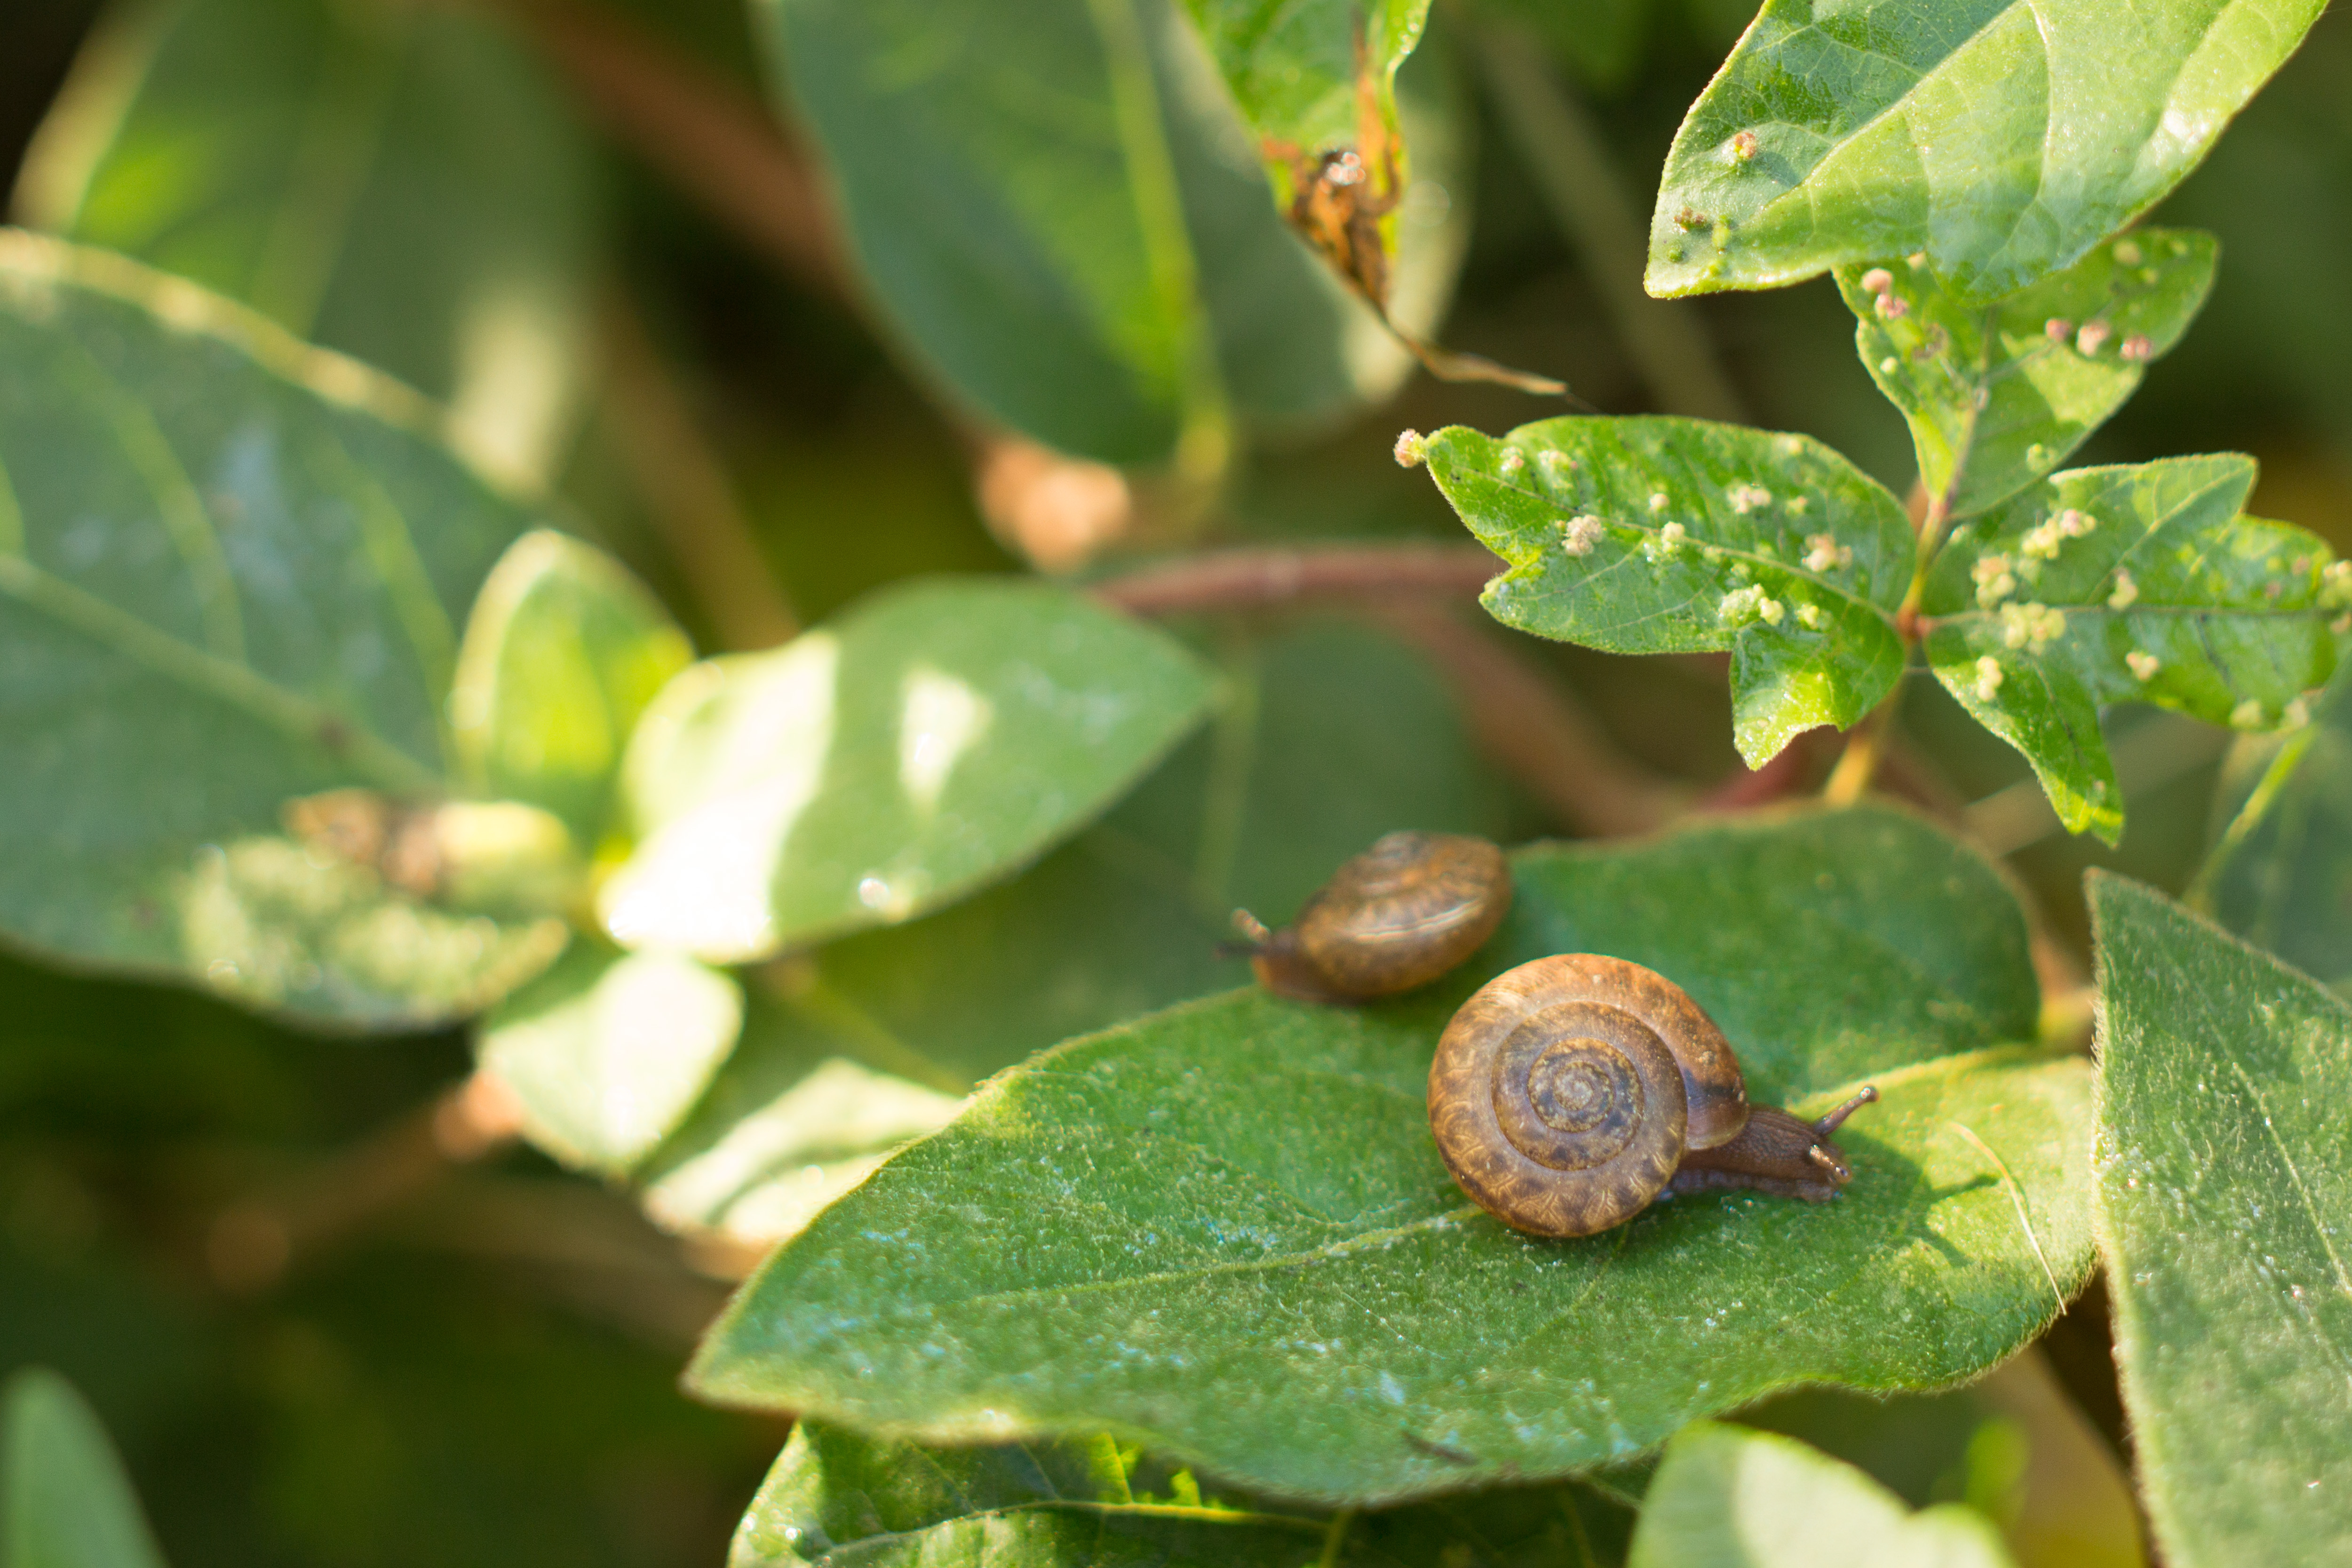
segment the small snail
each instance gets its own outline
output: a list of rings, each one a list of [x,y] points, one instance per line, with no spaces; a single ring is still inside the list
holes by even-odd
[[[1543,1237],[1591,1236],[1631,1218],[1662,1193],[1748,1187],[1811,1202],[1829,1201],[1853,1175],[1830,1134],[1878,1091],[1868,1086],[1821,1120],[1809,1123],[1779,1108],[1748,1105],[1738,1062],[1719,1029],[1684,991],[1651,970],[1614,958],[1571,953],[1533,961],[1502,973],[1474,994],[1444,1030],[1430,1073],[1429,1111],[1439,1151],[1458,1184],[1479,1205],[1519,1230]]]
[[[1315,1002],[1348,1002],[1393,994],[1425,984],[1457,966],[1491,936],[1510,907],[1512,884],[1503,851],[1486,840],[1464,836],[1398,831],[1346,862],[1307,902],[1293,926],[1272,932],[1244,910],[1234,916],[1260,983],[1278,994]]]

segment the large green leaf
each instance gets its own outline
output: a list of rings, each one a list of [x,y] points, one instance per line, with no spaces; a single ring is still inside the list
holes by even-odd
[[[592,546],[545,529],[526,535],[509,550],[484,584],[468,618],[456,668],[450,728],[457,757],[469,787],[489,796],[530,801],[559,817],[583,849],[593,850],[611,826],[616,774],[636,721],[664,684],[691,662],[690,644],[660,604],[617,562]]]
[[[2326,543],[2303,529],[2241,514],[2256,471],[2252,458],[2225,454],[2074,470],[2054,476],[1959,529],[1932,568],[1924,600],[1927,656],[1938,679],[1973,716],[2027,756],[2066,828],[2117,842],[2124,824],[2123,800],[2098,724],[2101,705],[2140,700],[2247,731],[2297,724],[2308,714],[2304,693],[2326,683],[2336,658],[2326,616],[2342,595]]]
[[[2168,192],[2204,154],[2223,125],[2284,61],[2324,7],[2323,0],[2187,0],[2158,6],[2121,7],[2098,0],[1867,0],[1834,6],[1813,0],[1769,0],[1723,68],[1690,110],[1669,154],[1652,225],[1647,288],[1659,296],[1791,283],[1842,264],[1917,253],[1965,299],[1991,300],[2067,267]]]
[[[625,764],[624,796],[642,845],[600,895],[604,921],[625,945],[673,947],[719,962],[739,962],[855,929],[902,921],[1002,877],[1099,814],[1208,713],[1214,689],[1207,672],[1176,642],[1061,586],[1009,579],[971,578],[898,584],[776,651],[705,661],[671,682],[639,725]]]
[[[585,384],[589,308],[601,229],[592,148],[543,70],[489,16],[462,8],[304,0],[137,0],[110,19],[87,48],[37,143],[20,190],[27,220],[79,241],[123,252],[257,308],[299,336],[354,355],[454,405],[453,431],[468,452],[502,471],[542,479],[562,454]]]
[[[1647,1489],[1628,1568],[2009,1568],[2011,1561],[1990,1521],[1970,1509],[1948,1502],[1912,1514],[1899,1499],[1859,1470],[1786,1437],[1706,1422],[1692,1424],[1667,1444],[1657,1474]]]
[[[1169,0],[1041,0],[1011,8],[973,0],[763,0],[765,36],[834,175],[847,233],[879,309],[913,357],[961,402],[1066,451],[1119,463],[1167,458],[1186,434],[1210,440],[1230,415],[1252,426],[1320,419],[1392,389],[1409,363],[1371,315],[1289,231],[1270,200],[1257,155],[1199,40]],[[1412,330],[1427,331],[1441,310],[1451,277],[1422,277],[1404,291],[1396,311]],[[1437,225],[1402,224],[1400,239],[1431,253],[1436,273],[1450,274],[1454,240]]]
[[[2352,1552],[2352,1496],[2343,1465],[2352,1440],[2352,1289],[2340,1237],[2352,1205],[2352,1008],[2306,977],[2238,942],[2147,889],[2095,873],[2089,890],[2097,935],[2102,1044],[2095,1214],[2114,1301],[2116,1358],[2147,1506],[2165,1561],[2183,1568],[2337,1562]]]
[[[1436,431],[1421,444],[1433,479],[1475,536],[1512,567],[1486,588],[1482,603],[1506,626],[1619,653],[1731,651],[1736,741],[1748,764],[1759,767],[1801,730],[1825,723],[1850,726],[1892,690],[1905,656],[1892,619],[1909,584],[1915,555],[1910,527],[1892,494],[1812,438],[1676,417],[1558,418],[1521,426],[1499,440],[1458,426]]]
[[[2216,803],[2222,831],[2199,882],[2211,916],[2234,931],[2339,990],[2352,981],[2352,667],[2340,667],[2306,728],[2274,736],[2240,736],[2225,763]]]
[[[1979,512],[2055,468],[2138,387],[2147,363],[2171,350],[2204,301],[2212,281],[2218,248],[2210,235],[2151,228],[2097,249],[2063,272],[1985,305],[1961,300],[1923,265],[1847,266],[1837,270],[1838,286],[1858,319],[1857,351],[1879,386],[1905,415],[1912,432],[1922,483],[1949,521]]]
[[[1895,1389],[1967,1378],[2022,1344],[2088,1271],[2086,1065],[1997,1043],[2029,1032],[2036,1005],[2021,915],[1990,866],[1912,818],[1873,810],[1702,827],[1637,847],[1522,852],[1513,916],[1482,957],[1429,995],[1368,1010],[1322,1009],[1244,990],[1073,1043],[991,1081],[950,1129],[901,1153],[771,1259],[707,1339],[689,1380],[705,1395],[947,1441],[1108,1429],[1260,1491],[1360,1503],[1595,1467],[1656,1443],[1685,1421],[1801,1381]],[[1564,1244],[1526,1239],[1465,1204],[1433,1152],[1423,1103],[1431,1047],[1465,990],[1507,963],[1577,948],[1629,956],[1684,982],[1740,1047],[1753,1095],[1811,1109],[1865,1076],[1885,1095],[1845,1136],[1860,1172],[1840,1204],[1814,1206],[1752,1195],[1676,1200],[1606,1236]]]
[[[14,1568],[163,1568],[163,1559],[149,1531],[135,1495],[101,1425],[68,1383],[44,1368],[21,1371],[0,1387],[0,1561]]]
[[[238,307],[117,258],[8,230],[0,238],[0,728],[10,760],[0,791],[0,931],[37,950],[70,961],[202,979],[238,995],[310,1016],[373,1024],[413,1023],[476,1008],[551,957],[562,930],[446,910],[394,890],[369,866],[328,860],[277,834],[289,799],[350,785],[413,803],[446,792],[441,730],[461,619],[491,565],[530,520],[433,442],[421,404],[348,361],[301,347]]]

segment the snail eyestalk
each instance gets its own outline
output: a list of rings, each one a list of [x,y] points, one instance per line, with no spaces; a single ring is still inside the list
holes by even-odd
[[[1864,1105],[1874,1102],[1881,1097],[1874,1085],[1865,1085],[1846,1101],[1813,1123],[1816,1135],[1823,1140],[1831,1137],[1853,1113]]]

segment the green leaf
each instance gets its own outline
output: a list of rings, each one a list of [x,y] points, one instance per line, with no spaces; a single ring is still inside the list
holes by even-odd
[[[850,241],[879,310],[916,362],[961,405],[1070,453],[1124,464],[1166,460],[1187,432],[1205,446],[1231,416],[1252,427],[1322,421],[1394,389],[1412,363],[1365,307],[1290,232],[1269,198],[1257,152],[1195,35],[1169,0],[1042,0],[1009,9],[980,0],[767,0],[759,9],[767,45],[830,167]],[[1402,222],[1399,320],[1423,331],[1440,316],[1460,244],[1457,226]],[[1432,210],[1446,207],[1438,163],[1427,163]]]
[[[1861,1471],[1786,1437],[1708,1422],[1694,1423],[1667,1444],[1634,1533],[1629,1568],[2010,1568],[2012,1561],[1990,1521],[1968,1507],[1944,1503],[1913,1514],[1897,1498]]]
[[[431,415],[412,396],[348,361],[304,348],[237,307],[115,258],[6,230],[0,239],[0,733],[11,761],[0,787],[0,931],[56,958],[160,975],[187,975],[319,1020],[412,1025],[478,1005],[553,955],[542,921],[509,927],[396,892],[366,866],[323,862],[276,834],[289,800],[351,786],[420,805],[446,793],[441,731],[461,618],[492,564],[530,520],[430,439]],[[374,990],[392,970],[409,971],[423,992],[411,1006]],[[277,972],[258,994],[241,965],[258,957]],[[275,907],[295,929],[256,933]]]
[[[1927,656],[1938,679],[1973,716],[2028,757],[2063,826],[2116,843],[2124,823],[2123,800],[2098,724],[2101,705],[2138,700],[2247,731],[2296,722],[2308,710],[2302,694],[2325,684],[2336,660],[2326,612],[2339,595],[2326,543],[2304,530],[2241,514],[2256,470],[2252,458],[2224,454],[2062,472],[1958,529],[1932,568],[1923,602]]]
[[[13,1568],[163,1568],[163,1561],[121,1462],[98,1419],[67,1380],[37,1366],[19,1372],[0,1387],[0,1560]]]
[[[532,1142],[571,1165],[621,1174],[639,1162],[686,1116],[735,1045],[743,1020],[743,996],[734,978],[679,955],[658,952],[623,953],[596,943],[580,942],[550,971],[506,1000],[482,1025],[478,1047],[481,1067],[511,1090],[522,1109],[524,1131]]]
[[[2095,1216],[2114,1302],[2116,1360],[2145,1500],[2164,1560],[2181,1567],[2317,1563],[2352,1552],[2352,1502],[2341,1460],[2352,1448],[2352,1286],[2339,1237],[2352,1198],[2352,1008],[2305,976],[2230,938],[2148,889],[2095,872],[2090,881],[2103,1020]]]
[[[1790,284],[1840,265],[1917,253],[1966,300],[1990,300],[2067,267],[2162,197],[2201,159],[2222,126],[2286,58],[2324,7],[2322,0],[2205,0],[2129,9],[2094,0],[1969,0],[1959,5],[1884,0],[1832,7],[1808,0],[1769,0],[1686,117],[1667,159],[1652,226],[1646,288],[1658,296]]]
[[[1876,268],[1839,268],[1837,284],[1858,320],[1856,350],[1880,388],[1902,410],[1912,431],[1922,483],[1950,521],[1979,512],[2053,469],[2137,389],[2147,363],[2170,351],[2201,307],[2211,286],[2218,247],[2212,237],[2195,231],[2147,229],[2094,251],[2066,270],[1986,305],[1960,300],[1928,269],[1896,261]]]
[[[1432,476],[1474,534],[1512,567],[1486,588],[1482,603],[1497,620],[1524,631],[1619,653],[1730,651],[1737,744],[1750,768],[1762,765],[1801,731],[1823,723],[1850,726],[1892,691],[1905,658],[1892,618],[1909,584],[1915,554],[1910,528],[1895,498],[1833,451],[1811,439],[1681,417],[1561,418],[1521,426],[1498,440],[1458,426],[1434,432],[1423,444]]]
[[[991,1081],[952,1127],[901,1153],[776,1254],[711,1331],[688,1378],[703,1395],[942,1442],[1111,1430],[1255,1490],[1348,1504],[1588,1469],[1655,1444],[1685,1421],[1800,1381],[1882,1388],[1932,1386],[1974,1375],[2027,1341],[2088,1270],[2086,1064],[1995,1044],[2028,1030],[2036,1006],[2021,914],[1988,865],[1910,817],[1874,810],[1704,826],[1635,847],[1522,851],[1515,913],[1484,955],[1430,995],[1367,1010],[1323,1009],[1243,990],[1072,1043]],[[1674,1201],[1612,1234],[1565,1245],[1526,1239],[1465,1204],[1433,1151],[1424,1107],[1430,1048],[1466,989],[1507,964],[1568,948],[1619,953],[1688,985],[1743,1052],[1752,1095],[1811,1109],[1865,1075],[1885,1096],[1843,1135],[1860,1171],[1842,1203],[1813,1206],[1749,1194]]]
[[[624,750],[639,717],[663,685],[692,661],[689,643],[659,603],[617,562],[591,545],[541,529],[516,542],[486,581],[468,617],[456,668],[451,729],[458,765],[476,792],[539,805],[563,821],[578,846],[593,850],[612,822],[615,780]]]
[[[371,363],[453,406],[455,437],[478,461],[523,479],[543,479],[564,452],[587,381],[592,293],[602,236],[593,150],[546,71],[488,15],[459,8],[332,5],[330,0],[143,0],[118,9],[86,49],[35,147],[19,194],[30,222],[80,242],[120,251],[258,309],[295,334]]]
[[[2339,990],[2352,981],[2352,667],[2340,667],[2305,728],[2273,736],[2240,736],[2226,761],[2217,800],[2217,820],[2227,825],[2198,880],[2205,906],[2219,923]]]
[[[1174,641],[1063,587],[1010,579],[972,578],[898,584],[776,651],[705,661],[671,682],[639,725],[625,763],[624,795],[643,844],[604,889],[599,905],[609,930],[625,945],[674,947],[716,962],[739,962],[855,929],[906,920],[1001,877],[1095,817],[1206,715],[1214,693],[1208,673]]]

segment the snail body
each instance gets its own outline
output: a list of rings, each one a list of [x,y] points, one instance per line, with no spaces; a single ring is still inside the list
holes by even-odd
[[[1622,960],[1586,953],[1536,960],[1499,975],[1465,1002],[1442,1036],[1429,1079],[1429,1110],[1440,1153],[1458,1184],[1480,1206],[1523,1232],[1546,1237],[1591,1236],[1631,1218],[1664,1193],[1745,1187],[1819,1203],[1832,1198],[1852,1173],[1830,1136],[1856,1108],[1877,1098],[1872,1087],[1818,1121],[1806,1122],[1776,1107],[1749,1105],[1737,1057],[1720,1031],[1689,995],[1656,973]]]
[[[1507,861],[1497,846],[1468,836],[1402,832],[1387,835],[1348,862],[1308,900],[1293,926],[1272,932],[1244,911],[1235,914],[1260,983],[1279,994],[1316,1002],[1349,1002],[1395,994],[1428,984],[1458,965],[1491,936],[1509,909],[1512,889]]]

